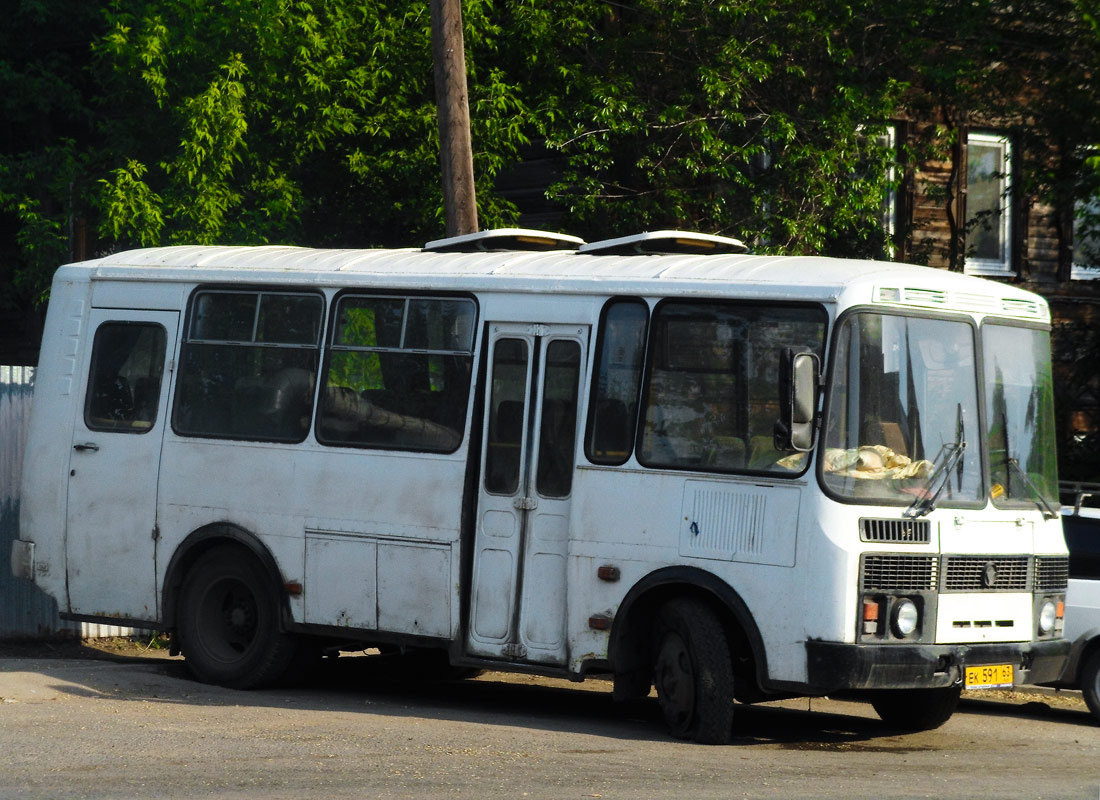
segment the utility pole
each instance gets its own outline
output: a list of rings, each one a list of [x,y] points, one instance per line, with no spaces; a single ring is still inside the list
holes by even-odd
[[[446,232],[448,237],[477,232],[478,228],[470,130],[469,109],[461,13],[461,0],[431,0],[431,18],[434,66]]]

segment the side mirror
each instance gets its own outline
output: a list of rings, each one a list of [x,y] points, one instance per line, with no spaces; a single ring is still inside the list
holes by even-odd
[[[816,411],[820,369],[820,361],[816,354],[808,352],[797,352],[792,348],[787,348],[782,353],[779,378],[780,404],[780,418],[775,425],[775,446],[777,450],[807,452],[814,448],[816,430]]]

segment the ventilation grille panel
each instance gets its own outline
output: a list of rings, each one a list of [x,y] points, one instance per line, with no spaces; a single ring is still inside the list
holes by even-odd
[[[931,542],[931,523],[927,520],[891,519],[884,519],[862,518],[860,522],[860,536],[862,541],[880,543],[902,543],[925,544]]]

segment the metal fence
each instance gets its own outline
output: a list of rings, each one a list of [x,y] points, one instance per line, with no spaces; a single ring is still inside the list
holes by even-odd
[[[35,367],[0,366],[0,640],[75,637],[90,638],[131,635],[131,629],[113,626],[70,623],[60,620],[56,603],[30,581],[13,578],[10,561],[12,542],[18,537],[21,475],[32,402]]]

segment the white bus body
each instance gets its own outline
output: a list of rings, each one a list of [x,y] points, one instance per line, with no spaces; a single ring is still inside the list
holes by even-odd
[[[56,599],[64,617],[168,630],[199,678],[241,688],[274,681],[313,643],[445,650],[452,665],[567,675],[611,673],[619,699],[645,695],[654,683],[673,734],[708,742],[728,739],[733,702],[864,689],[886,721],[931,728],[951,715],[960,688],[1035,683],[1056,678],[1068,651],[1060,630],[1068,564],[1060,525],[1041,495],[1055,496],[1047,306],[1041,298],[1013,287],[928,268],[824,258],[547,251],[343,250],[184,246],[126,252],[60,268],[54,280],[39,364],[13,565]]]

